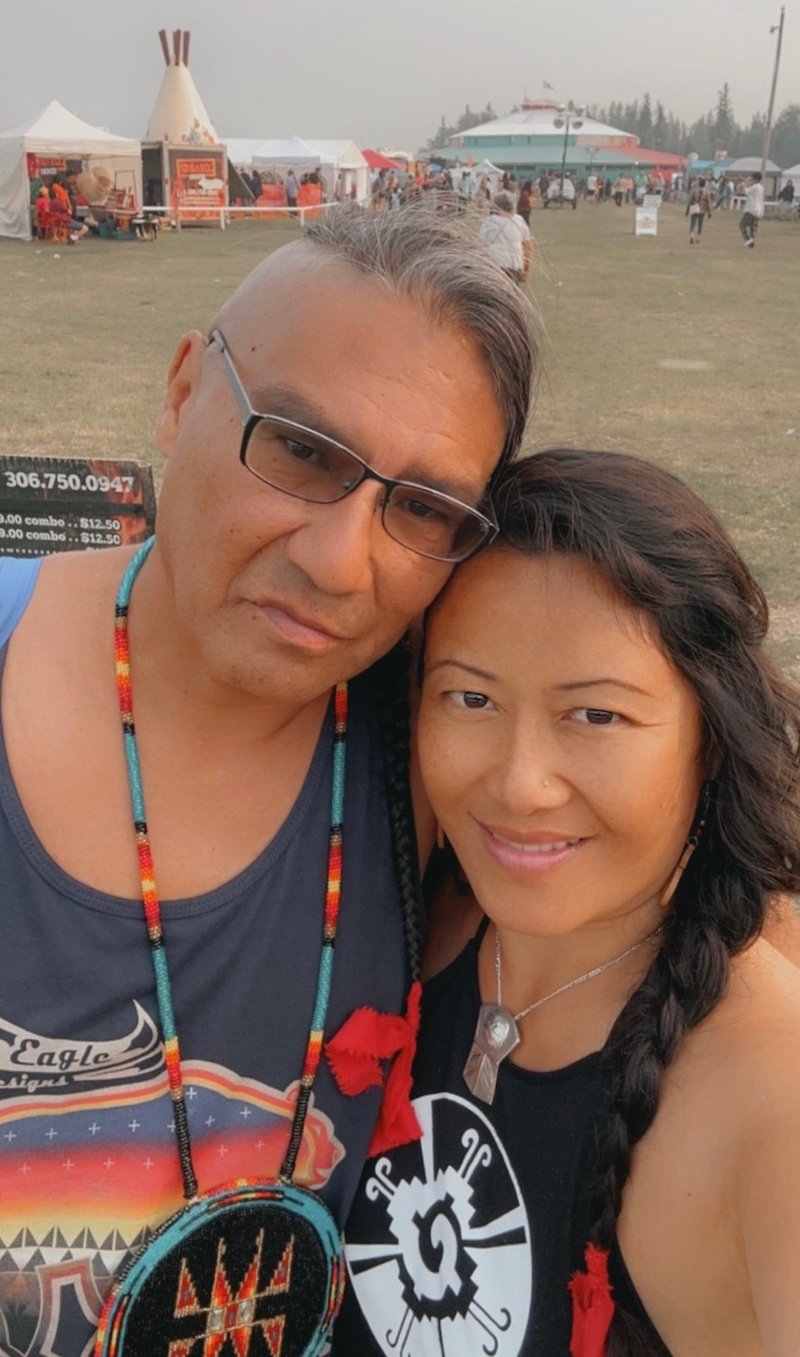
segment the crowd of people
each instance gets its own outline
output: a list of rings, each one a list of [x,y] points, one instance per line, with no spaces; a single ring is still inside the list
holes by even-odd
[[[276,170],[265,170],[263,174],[256,168],[249,170],[241,170],[240,175],[255,204],[261,199],[265,186],[282,189],[286,207],[297,208],[302,187],[311,186],[320,193],[320,200],[324,201],[324,183],[320,170],[316,168],[299,174],[291,167],[283,174]]]
[[[31,197],[37,236],[42,239],[54,236],[74,245],[78,240],[89,234],[90,227],[79,213],[78,200],[77,177],[75,173],[58,173],[46,183],[38,176],[31,180]]]
[[[71,1357],[266,1350],[319,1357],[429,1357],[485,1351],[517,1357],[794,1357],[800,1316],[795,1257],[800,1220],[800,943],[790,896],[800,892],[800,696],[767,651],[768,602],[719,521],[688,484],[635,454],[557,449],[521,456],[541,364],[536,318],[524,288],[526,202],[510,175],[477,234],[456,213],[419,210],[438,185],[414,183],[409,205],[330,214],[259,264],[207,323],[178,340],[154,437],[165,464],[156,536],[139,547],[0,561],[0,848],[3,864],[0,1102],[1,1347]]]
[[[132,182],[126,187],[117,188],[114,175],[105,165],[96,165],[89,169],[74,169],[67,161],[67,168],[53,172],[39,169],[29,179],[32,229],[34,238],[72,244],[90,235],[113,237],[122,223],[134,230],[146,209],[138,210]],[[145,184],[145,204],[156,199],[151,180]]]

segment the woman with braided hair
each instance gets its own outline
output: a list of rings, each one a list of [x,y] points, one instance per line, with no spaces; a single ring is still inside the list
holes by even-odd
[[[347,1230],[349,1288],[334,1350],[349,1357],[478,1357],[795,1357],[800,1329],[800,971],[762,936],[783,896],[800,891],[800,693],[780,677],[763,649],[768,622],[765,598],[711,511],[680,480],[639,458],[556,449],[506,469],[496,490],[500,539],[457,571],[428,616],[418,738],[423,779],[461,880],[460,926],[430,948],[413,1095],[422,1138],[368,1163]]]

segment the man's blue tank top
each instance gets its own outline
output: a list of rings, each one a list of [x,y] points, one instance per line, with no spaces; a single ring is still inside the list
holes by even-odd
[[[42,559],[0,557],[0,646],[4,646],[28,604],[32,595],[42,563]]]
[[[148,1231],[181,1205],[181,1183],[156,1012],[152,967],[140,902],[108,896],[71,878],[43,849],[18,797],[0,739],[0,1353],[81,1357],[90,1341],[111,1276]],[[202,1189],[239,1177],[275,1175],[283,1155],[311,1017],[323,922],[331,777],[332,718],[329,712],[304,785],[286,821],[255,862],[223,887],[199,897],[162,903],[198,1177]],[[358,1005],[401,1013],[407,984],[400,904],[394,882],[381,746],[374,718],[370,678],[352,681],[347,752],[342,907],[326,1036],[332,1035]],[[343,1225],[361,1171],[381,1094],[376,1087],[355,1098],[342,1097],[322,1061],[299,1161],[297,1179],[318,1190]],[[197,834],[214,834],[213,806]]]

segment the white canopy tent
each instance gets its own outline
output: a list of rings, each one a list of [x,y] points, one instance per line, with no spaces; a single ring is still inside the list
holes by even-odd
[[[238,169],[259,170],[296,168],[303,171],[318,167],[330,197],[338,180],[342,197],[349,196],[351,185],[355,184],[358,201],[366,201],[369,195],[369,167],[363,155],[353,141],[342,139],[315,139],[307,141],[298,137],[287,139],[257,139],[225,138],[230,161]]]
[[[277,166],[306,170],[321,166],[321,155],[299,136],[293,136],[286,140],[264,144],[265,152],[254,157],[253,166],[259,169]]]
[[[493,191],[495,191],[503,176],[503,170],[494,165],[487,157],[472,167],[470,173],[477,184],[485,175],[489,177]]]
[[[761,172],[761,157],[744,157],[736,160],[729,164],[725,172],[726,178],[737,178],[743,176],[748,176],[756,172]],[[779,166],[769,158],[765,166],[765,180],[764,184],[765,198],[770,199],[776,197],[782,172]]]
[[[367,202],[370,192],[370,173],[369,166],[361,151],[352,141],[323,139],[314,141],[313,145],[318,148],[323,157],[321,170],[329,196],[333,194],[336,180],[338,181],[341,199],[344,200],[352,196],[351,189],[355,185],[355,199],[360,202]]]
[[[761,157],[745,157],[733,161],[728,165],[726,173],[731,174],[754,173],[752,172],[761,171]],[[765,169],[767,173],[774,173],[781,174],[781,169],[769,158],[766,163]]]
[[[84,122],[54,99],[39,115],[18,126],[0,134],[0,235],[31,240],[30,185],[27,156],[81,161],[88,170],[103,164],[116,178],[123,177],[126,187],[131,186],[137,206],[142,203],[141,143],[136,139],[120,137]]]

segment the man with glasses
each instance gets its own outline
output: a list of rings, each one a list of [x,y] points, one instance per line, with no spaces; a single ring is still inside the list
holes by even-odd
[[[222,308],[206,334],[186,334],[173,359],[155,440],[166,461],[156,538],[133,583],[129,611],[117,602],[128,549],[49,558],[21,584],[18,619],[4,659],[0,785],[4,972],[0,987],[0,1177],[15,1188],[0,1201],[0,1242],[12,1280],[0,1293],[0,1347],[74,1357],[86,1350],[108,1280],[137,1239],[182,1204],[175,1135],[143,901],[158,893],[193,1154],[201,1191],[233,1178],[275,1176],[283,1158],[308,1040],[333,875],[343,883],[325,1039],[359,1007],[401,1015],[416,947],[416,857],[407,791],[403,637],[457,565],[490,540],[496,528],[486,489],[499,462],[519,447],[528,410],[533,352],[527,302],[456,221],[412,210],[388,214],[339,214],[263,262]],[[380,1088],[345,1096],[323,1061],[316,1077],[296,1173],[344,1221],[377,1116]],[[114,665],[114,608],[128,617],[130,662],[117,646],[118,681],[133,698],[124,744],[135,738],[149,839],[130,799]],[[332,688],[349,681],[341,866],[332,814]]]

